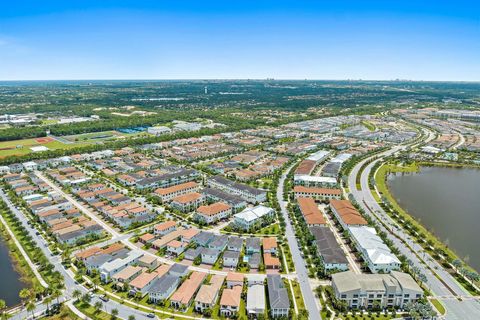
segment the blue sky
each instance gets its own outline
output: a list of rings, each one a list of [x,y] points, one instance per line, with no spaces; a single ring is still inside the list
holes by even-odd
[[[192,79],[227,78],[330,79],[394,79],[468,81],[480,81],[480,2],[468,1],[232,1],[110,1],[106,0],[90,1],[6,1],[0,1],[0,80],[43,79]]]

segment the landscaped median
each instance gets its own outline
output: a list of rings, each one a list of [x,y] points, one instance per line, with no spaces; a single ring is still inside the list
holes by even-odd
[[[430,302],[434,305],[437,310],[441,315],[445,315],[446,311],[445,307],[443,305],[439,300],[435,299],[430,299]]]

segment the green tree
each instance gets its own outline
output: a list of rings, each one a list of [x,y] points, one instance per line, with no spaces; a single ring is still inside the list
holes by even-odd
[[[81,299],[83,303],[88,304],[91,302],[91,296],[88,292],[84,294],[83,295]]]
[[[112,319],[116,319],[119,313],[118,309],[115,308],[111,310],[111,317]]]
[[[49,307],[53,299],[52,296],[47,296],[43,301],[43,302],[46,306],[48,310],[49,308]]]
[[[2,320],[7,318],[5,316],[6,314],[6,302],[4,300],[0,299],[0,317]]]
[[[27,313],[28,312],[32,312],[32,318],[35,318],[34,313],[34,309],[35,311],[36,306],[33,300],[29,300],[26,306]]]
[[[94,304],[95,313],[97,313],[102,309],[103,305],[104,304],[100,301],[96,301]]]
[[[75,289],[72,294],[72,297],[78,301],[82,294],[80,290],[79,289]]]

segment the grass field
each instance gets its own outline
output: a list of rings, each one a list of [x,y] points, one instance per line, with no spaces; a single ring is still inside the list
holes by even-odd
[[[90,144],[85,142],[70,144],[65,144],[56,140],[49,138],[36,138],[34,139],[27,139],[10,141],[0,142],[0,158],[16,155],[23,155],[28,154],[34,152],[29,148],[37,146],[44,146],[51,150],[62,149],[67,149],[82,146]]]
[[[96,132],[81,134],[65,136],[61,137],[64,139],[73,142],[85,142],[94,143],[100,141],[106,141],[120,139],[129,137],[128,138],[145,135],[148,136],[152,136],[146,132],[127,133],[123,133],[113,130],[108,131]]]
[[[59,138],[66,140],[66,143],[47,137],[28,139],[17,140],[0,142],[0,158],[2,158],[17,155],[25,155],[34,152],[29,148],[37,146],[44,146],[51,150],[62,149],[68,149],[90,145],[100,142],[118,140],[116,139],[130,138],[143,135],[151,136],[145,132],[141,132],[129,134],[120,133],[120,132],[112,130],[113,131],[108,131],[82,134],[59,137]]]

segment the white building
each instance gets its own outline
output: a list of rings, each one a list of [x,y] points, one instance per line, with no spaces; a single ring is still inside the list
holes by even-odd
[[[101,280],[105,283],[109,282],[112,276],[122,270],[127,266],[135,264],[143,255],[141,251],[134,250],[129,252],[125,258],[121,258],[110,261],[105,263],[98,268],[99,270]]]
[[[267,218],[274,216],[274,211],[272,208],[261,205],[251,208],[246,208],[241,212],[234,215],[234,224],[240,228],[244,230],[248,230],[252,227],[259,225]]]
[[[357,249],[362,255],[369,268],[372,273],[377,273],[381,271],[388,273],[394,270],[399,270],[401,263],[398,258],[394,255],[383,241],[377,234],[375,228],[364,226],[359,227],[349,227],[349,231],[352,239]]]
[[[265,311],[265,289],[263,284],[256,284],[249,286],[247,294],[247,306],[246,304],[247,315],[255,317],[259,314],[264,315]]]
[[[338,187],[338,183],[336,178],[334,177],[317,176],[305,175],[295,175],[294,178],[294,184],[296,185],[300,185],[308,187],[317,187],[334,188]]]
[[[154,126],[156,127],[151,127],[147,128],[147,133],[158,136],[164,134],[170,133],[172,131],[170,128],[163,126]]]
[[[346,302],[347,306],[351,308],[371,308],[376,305],[383,308],[388,307],[398,307],[403,308],[407,303],[416,301],[422,298],[423,291],[410,275],[406,273],[394,271],[390,274],[356,274],[350,270],[345,272],[337,273],[332,275],[332,286],[334,290],[336,298]]]

